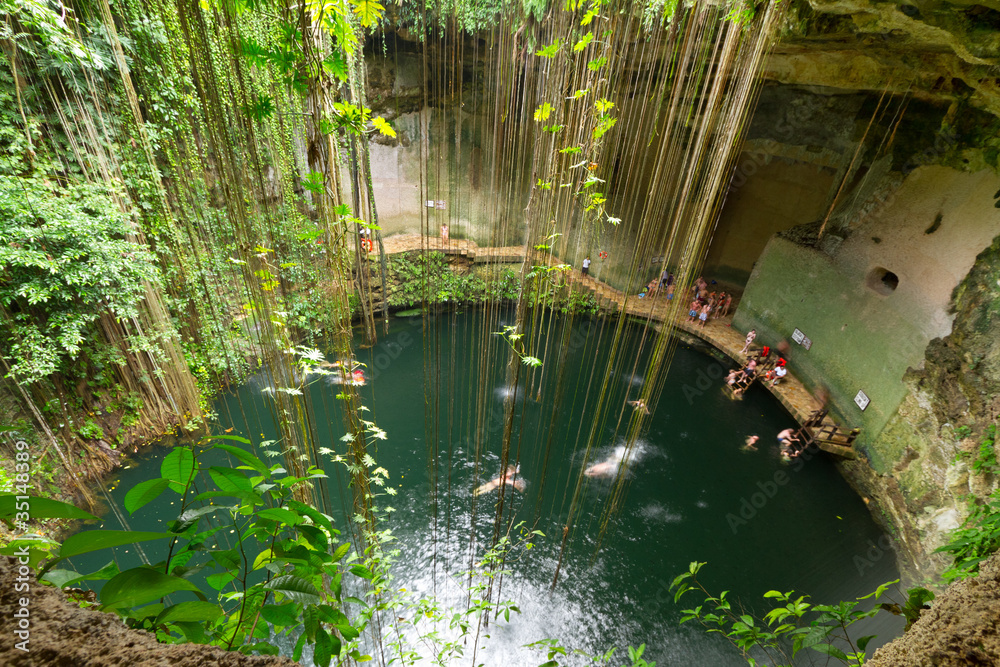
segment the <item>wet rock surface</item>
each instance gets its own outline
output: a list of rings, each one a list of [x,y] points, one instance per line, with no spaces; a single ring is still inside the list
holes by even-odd
[[[0,665],[7,667],[169,667],[293,667],[298,664],[286,658],[262,656],[248,656],[201,645],[170,645],[158,643],[151,633],[129,629],[115,614],[81,608],[58,589],[36,583],[33,574],[28,575],[29,591],[17,591],[18,565],[15,559],[0,557],[0,644]],[[22,640],[14,634],[19,624],[13,613],[22,607],[19,603],[20,598],[28,599],[29,639],[26,652],[15,646]]]
[[[983,564],[979,576],[953,585],[935,600],[931,609],[924,612],[921,617],[904,636],[879,649],[867,664],[870,667],[925,667],[991,666],[1000,665],[1000,555],[995,555]]]

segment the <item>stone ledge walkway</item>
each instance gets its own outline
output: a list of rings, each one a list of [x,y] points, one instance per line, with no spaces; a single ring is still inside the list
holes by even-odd
[[[384,238],[385,251],[388,255],[424,249],[465,257],[474,263],[522,263],[528,254],[526,246],[480,247],[472,241],[455,239],[442,242],[439,237],[424,237],[418,234],[400,234]],[[566,274],[570,284],[579,286],[594,294],[602,308],[621,311],[624,307],[626,314],[645,319],[655,325],[663,325],[669,316],[668,302],[664,295],[641,299],[634,295],[629,296],[591,276],[582,276],[577,268]],[[706,341],[741,365],[747,360],[740,352],[745,342],[745,335],[731,328],[732,317],[713,319],[704,327],[686,321],[687,308],[683,306],[670,326]],[[815,411],[822,407],[790,370],[782,382],[772,388],[758,380],[758,385],[770,391],[801,425]],[[531,250],[531,256],[537,255],[540,264],[562,261],[554,257]]]

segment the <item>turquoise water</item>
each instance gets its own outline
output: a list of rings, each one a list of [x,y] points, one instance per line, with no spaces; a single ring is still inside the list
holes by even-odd
[[[627,473],[627,496],[601,538],[601,516],[613,488],[611,479],[587,477],[557,586],[550,591],[573,487],[584,467],[584,450],[592,419],[600,420],[590,464],[612,458],[632,410],[625,402],[638,397],[649,346],[638,329],[627,334],[619,364],[607,370],[613,324],[594,319],[572,324],[562,379],[555,371],[563,320],[555,324],[549,344],[540,348],[544,374],[518,386],[511,458],[520,461],[524,492],[508,489],[505,506],[511,521],[523,520],[546,535],[511,561],[501,592],[523,610],[507,624],[491,625],[476,663],[538,665],[546,656],[520,647],[548,636],[589,652],[646,643],[646,658],[662,665],[745,665],[728,643],[693,626],[679,626],[680,609],[698,603],[693,596],[675,605],[667,587],[693,560],[708,561],[701,578],[711,591],[729,590],[754,609],[765,609],[759,596],[770,589],[808,593],[815,602],[833,602],[869,593],[879,584],[898,577],[891,555],[877,546],[886,541],[860,500],[824,456],[787,465],[779,460],[773,435],[796,423],[768,392],[755,385],[741,402],[725,397],[721,379],[728,367],[701,351],[680,344],[646,434],[637,442]],[[401,554],[395,572],[398,585],[459,605],[464,598],[457,572],[467,569],[471,554],[480,555],[492,536],[497,490],[474,498],[472,490],[500,472],[503,401],[512,391],[504,385],[505,347],[498,336],[482,336],[481,313],[445,315],[428,321],[394,319],[388,336],[374,347],[357,353],[371,379],[360,391],[376,422],[389,435],[374,454],[398,491],[389,523]],[[219,426],[258,441],[276,438],[263,392],[267,382],[259,376],[217,402]],[[341,425],[334,387],[319,378],[309,388],[320,445],[340,451]],[[167,450],[159,446],[140,456],[135,467],[122,473],[110,495],[119,501],[133,484],[159,474],[159,461]],[[177,515],[165,496],[130,519],[131,528],[156,529]],[[350,497],[342,471],[331,464],[327,484],[334,503]],[[901,629],[895,619],[876,620],[862,634],[880,633],[888,640]],[[473,415],[477,401],[487,407],[478,458]],[[603,409],[597,410],[594,399],[606,375],[610,382]],[[751,433],[760,435],[759,451],[743,451],[742,444]],[[552,416],[559,379],[564,393],[558,414]],[[122,568],[136,555],[132,549],[119,551]]]

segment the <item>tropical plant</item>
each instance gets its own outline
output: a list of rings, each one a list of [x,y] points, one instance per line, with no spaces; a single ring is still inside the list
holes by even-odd
[[[698,579],[697,575],[705,563],[692,561],[688,571],[677,576],[670,585],[676,602],[688,592],[700,592],[704,597],[703,603],[691,609],[683,609],[681,623],[697,621],[710,633],[721,634],[736,648],[752,667],[768,665],[775,667],[792,665],[793,657],[803,649],[809,649],[836,659],[850,666],[864,665],[867,648],[874,635],[853,638],[850,628],[855,623],[884,611],[906,617],[909,627],[934,594],[923,588],[911,588],[904,603],[884,602],[866,609],[861,603],[866,600],[879,601],[898,580],[881,585],[875,592],[852,601],[843,601],[832,605],[814,604],[808,601],[808,596],[772,590],[764,594],[764,598],[780,603],[760,617],[731,599],[727,590],[717,595],[709,592]]]
[[[138,317],[137,305],[144,297],[144,283],[157,281],[153,255],[142,245],[132,240],[136,229],[102,186],[80,185],[58,188],[40,179],[3,179],[0,188],[0,304],[8,315],[0,325],[4,336],[0,349],[9,361],[13,378],[21,382],[37,381],[59,370],[78,353],[94,322],[105,313],[119,320]]]
[[[1000,490],[995,490],[984,502],[978,503],[974,498],[969,501],[969,514],[961,527],[953,532],[948,543],[938,548],[936,552],[949,554],[953,559],[953,564],[942,573],[943,579],[948,583],[974,576],[978,573],[980,563],[1000,549]]]

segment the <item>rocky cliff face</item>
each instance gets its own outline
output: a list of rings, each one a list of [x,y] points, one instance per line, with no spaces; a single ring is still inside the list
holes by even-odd
[[[918,0],[888,1],[866,0],[809,0],[794,3],[787,34],[775,51],[768,67],[768,78],[787,84],[828,86],[851,90],[868,90],[910,95],[926,101],[965,101],[978,108],[1000,116],[1000,3],[995,0]]]
[[[870,468],[867,462],[845,463],[845,469],[864,495],[873,498],[884,515],[883,522],[900,527],[900,543],[907,551],[901,561],[912,566],[911,572],[929,575],[947,563],[931,551],[947,541],[948,532],[958,527],[964,518],[969,494],[981,499],[998,487],[997,475],[976,473],[971,466],[989,426],[1000,418],[1000,236],[980,256],[966,279],[956,288],[953,301],[955,317],[952,333],[930,341],[922,368],[911,368],[904,377],[909,392],[875,444],[884,458]]]

